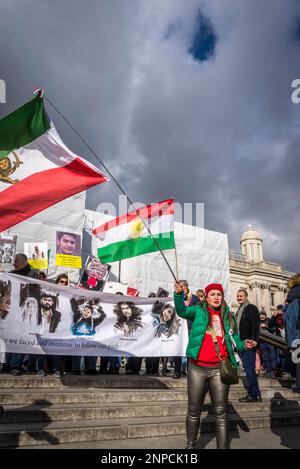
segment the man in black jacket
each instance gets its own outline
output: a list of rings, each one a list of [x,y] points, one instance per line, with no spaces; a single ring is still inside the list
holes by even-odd
[[[256,358],[256,347],[258,343],[258,339],[260,328],[260,317],[258,308],[254,305],[249,303],[247,290],[241,289],[237,293],[237,301],[240,305],[236,315],[240,338],[242,340],[251,339],[254,347],[253,349],[241,353],[241,356],[246,374],[247,384],[247,395],[239,399],[240,402],[261,402],[261,394],[258,383],[255,366]]]
[[[18,253],[15,257],[14,262],[14,270],[10,271],[9,273],[17,274],[23,276],[33,278],[39,278],[38,273],[39,272],[33,269],[32,269],[28,262],[27,256],[26,255],[22,253]]]

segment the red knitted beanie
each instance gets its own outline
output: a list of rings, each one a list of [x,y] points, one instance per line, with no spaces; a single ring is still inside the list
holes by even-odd
[[[224,295],[224,291],[222,285],[218,283],[212,283],[205,287],[205,294],[207,298],[208,293],[212,290],[217,290],[221,292],[223,297]]]

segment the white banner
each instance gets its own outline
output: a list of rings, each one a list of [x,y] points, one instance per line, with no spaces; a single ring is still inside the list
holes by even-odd
[[[56,231],[64,231],[73,232],[82,235],[86,193],[81,192],[58,203],[9,229],[6,233],[17,235],[17,252],[24,253],[24,242],[47,242],[50,250],[50,256],[48,270],[48,279],[55,279],[60,273],[66,273],[66,268],[56,266]],[[77,283],[79,278],[79,269],[69,269],[69,278],[72,282]],[[13,269],[12,265],[9,265],[4,269],[6,272]]]
[[[187,321],[176,316],[171,298],[143,298],[88,291],[77,287],[66,287],[14,274],[1,273],[0,278],[0,338],[5,342],[6,352],[61,355],[98,356],[137,356],[141,357],[162,356],[184,356],[188,340]]]

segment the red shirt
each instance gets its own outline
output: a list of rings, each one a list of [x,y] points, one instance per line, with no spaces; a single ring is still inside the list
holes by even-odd
[[[218,356],[214,345],[212,336],[210,332],[206,331],[200,350],[198,355],[197,360],[193,360],[193,363],[199,366],[212,366],[210,367],[219,366],[220,360]],[[214,328],[219,346],[221,359],[224,360],[228,357],[228,353],[225,341],[224,329],[221,320],[220,311],[207,307],[210,317],[210,326]]]

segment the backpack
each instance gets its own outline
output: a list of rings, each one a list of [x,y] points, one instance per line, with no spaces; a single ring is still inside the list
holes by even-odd
[[[289,347],[292,348],[292,342],[296,339],[300,339],[300,299],[296,299],[289,304],[288,304],[283,307],[283,311],[284,321],[286,333],[286,339]]]

